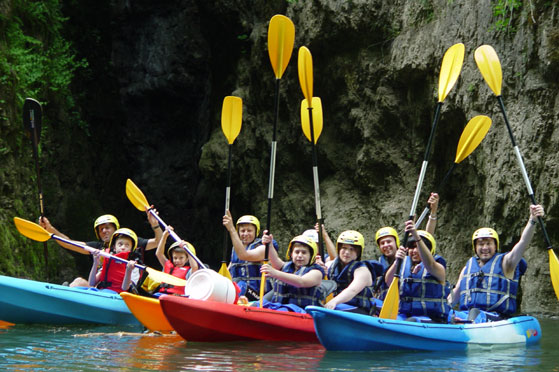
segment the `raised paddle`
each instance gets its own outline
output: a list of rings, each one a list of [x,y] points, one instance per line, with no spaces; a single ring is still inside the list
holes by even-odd
[[[221,122],[222,130],[228,142],[228,155],[227,178],[225,201],[225,214],[229,210],[230,202],[231,173],[232,153],[232,145],[240,132],[242,123],[242,100],[240,97],[232,96],[228,96],[223,99]],[[224,237],[223,252],[223,256],[219,274],[232,280],[231,275],[227,267],[228,235],[227,229],[225,230]]]
[[[277,142],[276,138],[277,126],[279,115],[279,102],[280,84],[281,78],[288,64],[292,54],[295,36],[295,28],[293,22],[288,18],[282,15],[276,15],[271,18],[268,29],[268,51],[272,67],[276,78],[275,93],[275,110],[271,148],[269,175],[268,192],[267,219],[266,228],[270,233],[271,225],[271,216],[274,187],[274,182]],[[265,289],[265,274],[262,274],[262,281],[260,291],[260,304],[262,307],[262,299]],[[268,260],[270,245],[268,244],[265,249],[265,254],[264,261]]]
[[[152,214],[163,227],[163,229],[167,229],[167,224],[160,218],[158,214],[154,212],[147,200],[145,196],[139,188],[134,184],[132,180],[127,179],[126,186],[126,194],[131,202],[138,210],[143,211],[147,211]],[[202,270],[207,267],[198,259],[194,253],[190,251],[186,245],[184,245],[183,248],[187,253],[191,257],[195,260]],[[173,239],[177,242],[181,242],[183,240],[172,230],[170,230],[169,233]]]
[[[106,258],[114,260],[126,264],[128,260],[113,255],[102,250],[99,250],[88,246],[50,233],[39,225],[30,221],[16,217],[14,217],[14,222],[18,231],[23,235],[33,240],[41,242],[45,242],[51,238],[80,248],[90,253],[99,252],[99,254]],[[136,268],[147,271],[149,275],[154,280],[178,286],[186,286],[186,281],[171,275],[140,264],[135,264]]]
[[[450,47],[445,53],[442,63],[439,77],[438,96],[438,101],[435,112],[434,118],[423,161],[408,219],[413,219],[420,194],[422,185],[427,167],[432,142],[437,124],[439,120],[440,109],[445,98],[455,84],[459,76],[463,62],[465,48],[461,42]],[[386,295],[379,317],[381,318],[396,319],[397,317],[399,305],[399,273],[402,260],[397,258],[396,263],[394,277]],[[404,233],[403,246],[407,246],[408,234]]]
[[[457,148],[455,160],[453,164],[446,174],[436,190],[442,190],[454,168],[474,151],[485,137],[491,126],[492,121],[489,117],[482,115],[478,115],[471,119],[466,126],[461,134]],[[429,205],[427,205],[415,225],[419,226],[429,211]]]
[[[40,138],[42,119],[42,109],[40,104],[37,100],[30,98],[26,98],[23,107],[23,124],[26,135],[31,141],[36,173],[38,192],[39,206],[40,218],[44,217],[44,213],[43,196],[41,183],[38,148],[38,145]],[[48,248],[46,242],[43,243],[43,254],[45,262],[45,270],[48,281],[49,276],[48,263]]]
[[[478,67],[484,79],[497,98],[509,135],[524,180],[531,200],[532,204],[537,205],[533,190],[519,149],[507,117],[501,93],[502,81],[502,73],[500,61],[493,47],[486,45],[482,45],[476,49],[474,56]],[[559,299],[559,261],[554,251],[550,240],[542,217],[538,217],[538,221],[542,230],[549,254],[550,272],[551,281],[557,298]]]

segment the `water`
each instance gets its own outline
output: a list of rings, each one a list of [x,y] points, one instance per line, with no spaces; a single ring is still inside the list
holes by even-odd
[[[559,335],[559,320],[541,320],[543,337],[540,345],[528,348],[522,347],[500,348],[496,350],[480,350],[468,352],[398,352],[366,353],[326,352],[320,344],[275,342],[188,343],[177,336],[150,336],[139,333],[137,328],[45,326],[18,325],[5,329],[0,329],[0,370],[17,371],[236,371],[414,371],[559,371],[559,355],[556,351],[556,340]]]

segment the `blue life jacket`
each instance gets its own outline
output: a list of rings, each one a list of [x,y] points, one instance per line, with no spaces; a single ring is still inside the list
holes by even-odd
[[[436,321],[440,321],[447,322],[450,307],[447,302],[447,297],[450,292],[450,287],[448,281],[443,285],[432,275],[425,268],[422,262],[418,264],[420,268],[417,273],[412,273],[412,261],[408,255],[403,262],[400,273],[400,304],[399,313],[403,314],[408,317],[415,316],[426,316]],[[446,268],[446,261],[440,255],[435,255],[434,260]]]
[[[319,286],[304,288],[299,288],[281,281],[282,280],[276,279],[273,282],[273,296],[271,302],[283,304],[294,304],[304,309],[307,306],[322,306],[326,298],[326,295],[323,289]],[[305,266],[296,271],[293,262],[288,262],[283,266],[281,271],[302,276],[313,270],[318,270],[321,272],[321,276],[324,276],[324,270],[316,263],[310,266]]]
[[[355,260],[351,262],[342,269],[341,269],[341,263],[338,256],[333,262],[329,269],[328,274],[329,279],[333,280],[338,284],[333,296],[336,296],[349,286],[352,282],[354,278],[354,274],[355,270],[365,265],[365,263],[360,261]],[[370,312],[372,308],[371,299],[373,296],[373,285],[366,287],[352,299],[345,304],[347,304],[361,308],[368,312]]]
[[[514,272],[513,279],[509,279],[505,277],[502,267],[504,253],[497,253],[487,262],[481,268],[477,257],[473,257],[469,259],[466,265],[463,278],[460,284],[460,310],[466,310],[475,307],[481,310],[492,312],[493,311],[503,315],[510,315],[515,313],[517,308],[516,297],[518,291],[519,281],[520,277],[524,274],[527,268],[527,264],[525,260],[521,259]]]
[[[261,274],[260,269],[263,264],[259,261],[253,261],[255,262],[240,260],[238,257],[234,249],[232,250],[231,258],[230,273],[234,282],[245,282],[247,286],[251,288],[257,295],[260,291]],[[260,238],[256,238],[246,249],[247,251],[254,249],[262,244]],[[267,280],[265,292],[267,292],[272,289],[271,280],[269,277]],[[274,239],[273,245],[276,250],[279,248],[277,243]],[[241,295],[245,295],[246,290],[239,294]],[[241,288],[244,288],[244,285],[240,285]]]
[[[383,273],[377,276],[376,280],[374,282],[374,291],[375,297],[380,300],[384,300],[388,291],[389,287],[385,281],[384,275],[388,269],[392,265],[388,261],[384,255],[380,255],[378,261],[383,268]]]

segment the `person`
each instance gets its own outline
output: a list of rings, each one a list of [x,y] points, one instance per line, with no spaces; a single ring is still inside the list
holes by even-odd
[[[164,231],[156,251],[156,255],[162,267],[164,272],[185,280],[189,278],[192,273],[198,270],[198,265],[196,261],[190,257],[190,256],[183,247],[186,246],[193,254],[197,254],[194,247],[191,243],[185,241],[175,242],[168,248],[167,255],[164,254],[166,242],[172,228],[170,225],[168,228]],[[158,287],[156,295],[167,294],[184,295],[184,286],[178,286],[178,287],[165,283],[161,283]]]
[[[100,249],[93,253],[93,264],[89,276],[89,286],[118,293],[129,290],[132,284],[136,284],[140,276],[138,271],[135,267],[136,261],[131,259],[131,253],[137,248],[138,238],[134,231],[127,228],[120,228],[113,233],[110,240],[109,247],[115,256],[128,260],[126,265],[112,259],[104,259],[101,270],[97,270],[100,262]]]
[[[396,257],[396,253],[400,244],[398,233],[393,227],[385,226],[376,231],[375,240],[381,253],[378,259],[385,271],[394,263]],[[437,193],[431,193],[428,200],[430,211],[426,227],[426,231],[433,235],[436,227],[439,196]],[[375,294],[380,300],[384,300],[389,287],[384,280],[385,275],[379,275],[375,285]]]
[[[474,256],[470,258],[461,272],[456,285],[448,299],[451,304],[455,304],[459,301],[459,309],[464,312],[473,310],[468,319],[477,322],[484,318],[494,319],[505,318],[516,313],[517,307],[516,298],[520,279],[527,269],[527,263],[523,256],[533,237],[538,217],[544,217],[544,208],[540,205],[531,205],[529,219],[522,232],[520,239],[514,246],[510,252],[504,253],[500,252],[499,236],[493,228],[484,227],[476,230],[472,236],[472,244]]]
[[[289,244],[286,257],[289,262],[285,262],[279,258],[275,250],[270,250],[270,263],[262,265],[261,270],[268,277],[276,279],[273,283],[273,288],[270,302],[265,302],[263,307],[277,309],[286,309],[297,312],[304,312],[304,308],[311,305],[322,306],[327,295],[321,286],[322,278],[325,274],[323,270],[315,261],[318,251],[317,243],[311,237],[300,235],[293,238]],[[264,244],[268,244],[274,237],[265,233],[262,240]],[[260,246],[259,251],[265,246]]]
[[[364,238],[362,234],[353,230],[348,230],[341,233],[338,238],[336,244],[337,257],[334,260],[327,263],[328,269],[328,278],[335,281],[337,286],[334,292],[334,297],[326,303],[325,307],[329,309],[341,308],[345,307],[349,311],[367,314],[373,313],[373,306],[371,300],[373,296],[373,278],[371,272],[365,264],[361,262],[361,258],[364,248]],[[349,305],[349,309],[342,304]]]
[[[239,218],[234,226],[233,219],[228,209],[223,217],[223,224],[229,233],[233,246],[230,263],[228,268],[233,280],[240,288],[240,296],[244,296],[250,301],[256,301],[260,299],[260,288],[261,276],[260,269],[265,255],[263,249],[255,250],[260,246],[264,247],[260,238],[258,238],[260,231],[260,222],[255,216],[249,215],[245,215]],[[266,284],[265,294],[271,289],[271,281]],[[272,244],[275,250],[278,250],[277,242],[273,239]]]
[[[446,260],[436,253],[436,242],[433,236],[429,232],[422,230],[417,230],[413,220],[407,220],[405,226],[405,231],[410,234],[407,247],[401,246],[396,253],[396,259],[403,260],[400,270],[399,295],[400,293],[399,317],[405,319],[413,318],[420,319],[427,317],[436,322],[447,323],[450,309],[446,299],[451,290],[446,278]],[[386,272],[386,282],[389,287],[394,278],[397,268],[396,260]]]

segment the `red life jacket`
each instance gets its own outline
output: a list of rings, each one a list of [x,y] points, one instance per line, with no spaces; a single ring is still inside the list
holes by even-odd
[[[103,289],[104,288],[112,290],[118,293],[123,292],[122,285],[126,271],[126,264],[108,258],[104,260],[103,265],[101,272],[101,281],[97,284],[97,288]],[[130,252],[123,252],[114,255],[116,256],[128,260]]]
[[[171,274],[171,275],[185,280],[188,273],[191,268],[190,266],[177,267],[173,264],[171,260],[166,260],[163,270],[166,273]],[[185,287],[183,286],[175,286],[165,283],[161,283],[159,292],[163,293],[172,294],[184,295],[184,291]]]

